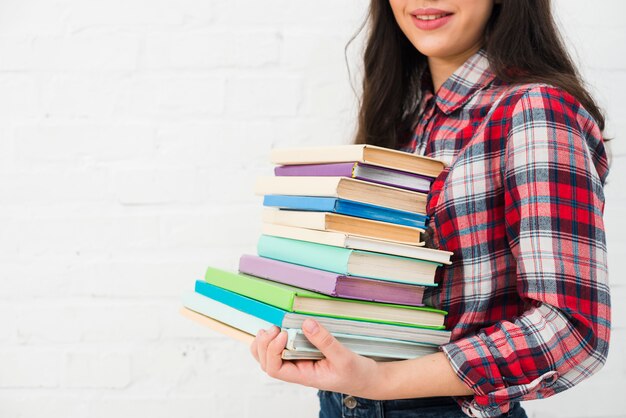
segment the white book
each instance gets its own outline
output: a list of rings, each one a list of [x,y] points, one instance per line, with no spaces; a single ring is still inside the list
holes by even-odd
[[[214,319],[247,333],[255,336],[259,330],[271,328],[273,324],[254,316],[240,311],[227,305],[194,292],[188,292],[183,295],[183,304],[186,308]]]

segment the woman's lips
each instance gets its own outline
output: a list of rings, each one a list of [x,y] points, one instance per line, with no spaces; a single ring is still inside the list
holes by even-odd
[[[446,24],[454,14],[438,9],[428,8],[426,9],[418,9],[412,12],[411,15],[413,22],[417,28],[424,30],[434,30]]]

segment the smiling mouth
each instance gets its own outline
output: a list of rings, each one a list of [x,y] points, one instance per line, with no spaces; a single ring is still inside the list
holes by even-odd
[[[453,13],[441,13],[443,14],[431,15],[415,15],[415,18],[422,21],[430,21],[442,18],[450,15]]]

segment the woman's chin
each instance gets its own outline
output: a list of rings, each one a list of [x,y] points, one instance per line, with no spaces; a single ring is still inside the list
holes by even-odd
[[[448,41],[443,42],[433,39],[426,42],[413,43],[414,45],[419,52],[429,58],[444,60],[454,59],[461,56],[468,57],[477,51],[478,47],[467,46],[460,42],[456,43],[451,43]]]

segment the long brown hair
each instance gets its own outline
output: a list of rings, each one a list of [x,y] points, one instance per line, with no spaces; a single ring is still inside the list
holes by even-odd
[[[369,144],[398,149],[409,140],[415,123],[417,107],[420,96],[420,81],[423,73],[427,68],[427,58],[412,45],[398,26],[388,0],[372,0],[367,18],[361,29],[367,25],[369,27],[364,55],[364,69],[363,88],[358,119],[358,126],[355,142],[361,144]],[[505,0],[495,5],[485,31],[484,48],[490,63],[491,69],[499,79],[509,83],[544,83],[559,87],[574,96],[592,116],[603,131],[605,122],[603,113],[587,90],[565,47],[552,16],[550,0]]]

